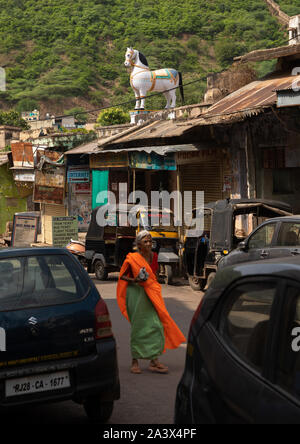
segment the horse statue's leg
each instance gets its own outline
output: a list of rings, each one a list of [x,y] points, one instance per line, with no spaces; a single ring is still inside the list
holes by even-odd
[[[149,90],[145,89],[141,89],[140,92],[141,104],[140,109],[143,110],[145,109],[145,103],[147,92]]]
[[[175,108],[176,106],[176,90],[171,90],[173,91],[169,91],[169,92],[171,99],[171,108]]]
[[[164,92],[164,95],[167,101],[167,103],[165,107],[165,109],[169,109],[171,106],[171,95],[169,91],[165,91],[167,92]]]
[[[140,108],[141,102],[140,98],[140,94],[139,91],[135,90],[134,92],[135,92],[136,103],[135,106],[135,110],[139,110]]]

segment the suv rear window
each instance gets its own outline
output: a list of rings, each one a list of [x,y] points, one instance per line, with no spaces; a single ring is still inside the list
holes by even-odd
[[[33,306],[39,307],[49,305],[53,305],[74,302],[84,297],[89,287],[88,282],[77,273],[73,263],[66,255],[38,255],[18,258],[8,258],[0,260],[0,311],[10,310]]]

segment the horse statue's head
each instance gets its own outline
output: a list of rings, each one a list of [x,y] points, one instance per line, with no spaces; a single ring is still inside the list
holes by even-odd
[[[136,59],[136,51],[132,48],[127,48],[127,50],[125,56],[125,61],[124,63],[125,67],[129,67],[133,65]]]

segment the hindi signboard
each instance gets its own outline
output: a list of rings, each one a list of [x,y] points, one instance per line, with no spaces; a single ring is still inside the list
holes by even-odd
[[[78,240],[78,218],[75,216],[71,216],[67,217],[52,217],[52,242],[54,247],[59,247],[63,248],[69,243],[71,239]]]

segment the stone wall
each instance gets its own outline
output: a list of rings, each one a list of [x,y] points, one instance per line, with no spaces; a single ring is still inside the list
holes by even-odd
[[[214,103],[220,100],[224,97],[250,83],[257,79],[257,75],[253,68],[246,64],[234,63],[229,69],[221,73],[217,73],[208,75],[207,80],[207,90],[204,99],[205,103]]]
[[[273,0],[264,0],[268,7],[268,8],[273,16],[275,16],[281,24],[287,26],[285,27],[289,27],[289,25],[290,17],[282,11],[281,10],[279,5]]]
[[[16,127],[6,126],[0,126],[0,150],[3,150],[6,146],[10,145],[12,140],[19,140],[20,136],[21,129]]]

